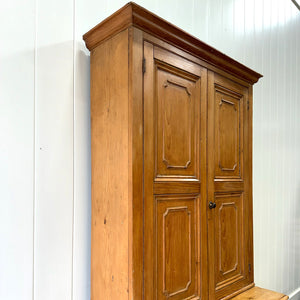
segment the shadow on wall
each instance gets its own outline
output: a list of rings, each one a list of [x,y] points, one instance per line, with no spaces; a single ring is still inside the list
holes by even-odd
[[[298,289],[299,288],[300,288],[300,268],[299,270],[300,262],[300,182],[299,185],[297,189],[295,211],[296,216],[295,219],[296,220],[295,225],[295,246],[294,250],[295,260],[294,271],[294,275],[299,285]],[[294,300],[300,300],[300,290],[299,290],[296,296],[291,299]]]
[[[0,122],[3,142],[0,147],[2,198],[10,200],[2,207],[0,218],[5,227],[0,237],[6,246],[0,256],[0,299],[30,299],[33,292],[37,299],[68,299],[72,293],[70,282],[74,279],[73,289],[77,299],[90,299],[90,267],[91,179],[90,128],[89,57],[81,41],[75,45],[75,62],[73,58],[73,40],[62,43],[47,45],[34,49],[34,45],[21,51],[17,49],[1,54],[0,90],[1,112]],[[18,283],[18,290],[12,286],[13,281]],[[31,275],[34,267],[34,276]]]
[[[89,52],[86,48],[83,41],[77,41],[75,47],[75,62],[74,71],[75,75],[74,82],[74,89],[75,93],[74,102],[75,111],[74,128],[74,186],[75,195],[74,212],[74,264],[74,284],[73,282],[74,294],[79,299],[90,299],[90,279],[91,245],[91,131],[90,98],[90,59]]]
[[[282,272],[287,278],[287,282],[288,284],[285,288],[285,293],[290,293],[291,300],[300,300],[300,268],[299,270],[300,262],[300,184],[296,190],[295,197],[291,200],[295,200],[291,204],[289,213],[290,219],[287,220],[285,224],[286,235],[285,235],[287,243],[283,250],[284,259],[289,262],[289,264],[284,264]],[[297,284],[295,287],[295,283]]]
[[[49,281],[56,287],[52,292],[52,298],[69,298],[72,292],[70,284],[73,277],[73,294],[80,299],[90,299],[90,225],[91,221],[90,188],[91,183],[90,134],[89,58],[85,53],[83,46],[79,42],[75,44],[75,61],[73,57],[74,53],[73,41],[66,42],[38,48],[36,64],[36,146],[36,196],[35,275],[35,292],[36,298],[47,299],[45,293],[49,292]]]

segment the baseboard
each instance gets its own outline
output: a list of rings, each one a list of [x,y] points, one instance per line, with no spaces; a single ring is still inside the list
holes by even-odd
[[[298,288],[291,293],[289,295],[289,299],[292,300],[296,300],[300,299],[300,287]]]

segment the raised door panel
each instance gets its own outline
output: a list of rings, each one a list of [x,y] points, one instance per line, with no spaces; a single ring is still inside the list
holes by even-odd
[[[215,178],[242,178],[243,160],[243,97],[242,95],[215,84]]]
[[[198,158],[197,154],[198,146],[197,141],[198,127],[196,123],[198,121],[199,107],[195,107],[196,103],[195,99],[199,94],[200,78],[184,71],[156,60],[155,70],[156,116],[156,177],[165,179],[181,176],[196,178],[198,177]]]
[[[235,282],[244,278],[244,272],[245,266],[242,250],[244,246],[243,223],[243,198],[242,194],[231,194],[227,195],[216,195],[215,198],[216,207],[214,212],[215,214],[214,219],[215,241],[214,239],[215,248],[214,254],[216,262],[215,267],[215,284],[216,290],[223,288],[227,285]]]
[[[168,299],[180,300],[193,298],[197,299],[197,274],[196,270],[197,260],[199,262],[196,239],[199,225],[196,222],[197,218],[196,213],[197,197],[185,196],[159,196],[155,198],[157,204],[156,215],[156,252],[156,270],[157,300]]]

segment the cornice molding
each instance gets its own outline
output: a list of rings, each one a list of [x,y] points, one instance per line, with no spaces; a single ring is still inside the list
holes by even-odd
[[[230,73],[254,85],[262,75],[254,71],[198,39],[168,22],[133,2],[130,2],[107,18],[85,34],[83,38],[86,44],[87,48],[91,51],[99,45],[103,41],[111,36],[132,26],[137,28],[184,50],[206,62]]]

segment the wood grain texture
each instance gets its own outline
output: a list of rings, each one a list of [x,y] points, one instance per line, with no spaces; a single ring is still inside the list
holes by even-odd
[[[198,181],[180,181],[182,182],[174,181],[157,181],[155,182],[154,183],[154,188],[153,190],[154,194],[162,194],[183,193],[192,193],[199,194],[200,192],[200,182]]]
[[[219,194],[215,196],[215,202],[216,204],[214,220],[214,227],[215,233],[214,237],[215,241],[215,251],[214,256],[216,268],[215,269],[215,277],[216,291],[220,290],[230,283],[233,283],[242,279],[244,279],[245,269],[244,253],[243,248],[245,241],[243,221],[244,215],[243,216],[244,206],[243,195],[239,193],[234,194]]]
[[[216,85],[215,90],[216,95],[215,98],[215,148],[216,146],[215,155],[215,178],[241,178],[243,169],[243,131],[241,130],[243,122],[243,100],[242,95],[230,93],[229,90],[224,90],[220,87]]]
[[[129,146],[128,119],[129,115],[128,106],[128,34],[126,30],[94,49],[91,56],[91,112],[92,184],[92,232],[91,241],[92,245],[91,280],[91,299],[98,300],[100,294],[102,299],[128,299],[128,241],[129,237],[128,226],[128,216],[129,172],[128,168]]]
[[[208,162],[208,201],[215,203],[216,208],[209,211],[208,233],[209,255],[209,269],[211,270],[209,279],[210,299],[221,299],[253,283],[253,270],[252,235],[252,216],[249,210],[252,200],[249,196],[249,191],[253,189],[249,184],[249,169],[251,165],[248,148],[249,138],[249,122],[253,122],[248,117],[248,89],[231,80],[209,71],[208,94],[208,149],[215,149],[209,153]]]
[[[147,42],[144,42],[144,57],[146,58],[145,65],[147,71],[145,72],[143,80],[144,82],[143,86],[144,106],[144,276],[143,280],[144,284],[143,288],[144,292],[144,300],[151,300],[155,299],[156,288],[154,278],[155,274],[154,263],[155,256],[153,243],[154,235],[154,226],[153,222],[154,218],[154,201],[153,192],[154,170],[153,164],[155,147],[154,130],[154,111],[153,107],[154,91],[153,87],[154,85],[153,70],[154,66],[153,53],[153,45]]]
[[[156,237],[155,248],[157,255],[157,267],[156,271],[157,289],[157,299],[161,300],[166,299],[186,299],[191,297],[197,295],[197,280],[198,272],[196,272],[198,258],[197,243],[197,237],[199,229],[197,218],[197,196],[184,195],[172,196],[159,196],[155,197],[155,212],[157,223],[155,235]]]
[[[154,44],[155,46],[154,51],[157,58],[164,61],[164,53],[163,49],[167,51],[169,56],[172,56],[175,64],[177,62],[176,55],[173,58],[173,53],[185,58],[187,61],[181,62],[185,65],[190,65],[189,62],[193,62],[205,68],[213,71],[246,87],[248,87],[252,84],[239,77],[233,75],[219,68],[196,56],[191,53],[184,51],[184,49],[179,48],[169,43],[165,42],[165,41],[145,32],[143,34],[145,40]],[[196,68],[193,72],[197,72]]]
[[[197,76],[188,74],[189,69],[181,70],[161,63],[156,60],[154,79],[155,77],[155,91],[157,99],[156,108],[157,112],[156,121],[156,159],[155,163],[156,169],[156,178],[165,178],[177,176],[197,178],[199,173],[199,154],[199,144],[195,140],[199,133],[199,126],[195,128],[195,123],[199,118],[199,109],[196,100],[199,94],[201,82]]]
[[[162,49],[157,50],[152,44],[145,42],[144,47],[144,55],[146,62],[146,70],[144,76],[144,152],[145,162],[144,167],[145,185],[145,245],[145,299],[198,299],[207,293],[206,282],[207,271],[206,258],[206,206],[204,200],[206,187],[200,188],[200,156],[202,168],[205,164],[205,153],[206,121],[205,117],[206,97],[206,70],[180,56]],[[187,242],[187,237],[193,238],[189,242],[190,247],[183,247]],[[167,156],[169,162],[176,161],[166,165],[163,160]],[[164,250],[169,242],[173,245],[170,249]],[[201,173],[205,180],[205,167]],[[200,151],[200,143],[203,148],[203,157]],[[194,228],[187,230],[187,223]],[[202,108],[204,119],[200,118]],[[200,137],[200,129],[203,136],[203,141]],[[167,224],[164,230],[163,224]]]
[[[37,2],[36,19],[34,13],[34,1],[24,1],[2,2],[0,13],[3,24],[1,31],[2,44],[1,51],[1,124],[2,132],[1,155],[1,195],[4,200],[1,212],[2,233],[0,238],[2,246],[0,278],[0,299],[32,299],[33,288],[42,290],[43,295],[61,295],[62,300],[66,299],[65,292],[71,290],[71,278],[73,272],[73,300],[89,299],[90,291],[90,200],[90,147],[89,80],[89,56],[81,40],[81,35],[119,5],[114,1],[93,0],[88,2],[80,0],[59,2],[59,13],[54,1]],[[190,6],[187,2],[178,0],[172,1],[172,9],[168,8],[169,2],[139,0],[139,4],[155,9],[156,13],[170,19],[175,24],[179,24],[205,42],[261,73],[266,77],[254,89],[254,177],[255,281],[260,286],[292,294],[299,286],[300,280],[299,264],[300,256],[299,209],[295,210],[295,204],[299,203],[298,182],[300,169],[297,165],[300,149],[299,95],[300,61],[300,14],[291,1],[254,0],[249,2],[232,0],[220,1],[193,1]],[[49,186],[49,180],[39,176],[33,168],[31,161],[36,159],[39,148],[34,152],[33,139],[34,131],[38,132],[41,126],[38,121],[34,127],[33,93],[35,88],[41,96],[37,96],[37,104],[50,102],[45,114],[40,115],[40,110],[36,110],[36,117],[43,119],[49,131],[43,130],[43,141],[59,142],[57,134],[52,141],[53,133],[72,129],[72,108],[61,109],[65,106],[67,97],[58,98],[50,95],[49,83],[55,91],[67,90],[72,94],[72,48],[72,34],[66,33],[75,26],[75,45],[74,74],[77,79],[74,83],[75,121],[74,125],[75,143],[74,190],[74,250],[73,266],[66,268],[64,264],[54,263],[52,250],[50,259],[44,259],[54,268],[50,270],[41,262],[41,273],[47,269],[56,283],[38,275],[32,279],[33,261],[48,253],[40,248],[32,250],[32,219],[38,217],[39,212],[32,209],[32,179],[39,177],[36,188],[41,187],[43,202]],[[61,247],[69,245],[71,230],[63,240],[56,233],[65,228],[66,216],[72,214],[72,195],[65,197],[64,191],[70,187],[65,182],[65,178],[72,178],[72,164],[61,166],[61,154],[68,148],[72,152],[71,132],[66,139],[59,138],[61,146],[51,159],[43,155],[36,162],[36,167],[47,171],[51,168],[44,168],[46,161],[59,161],[59,166],[53,173],[53,190],[57,191],[56,196],[44,201],[49,205],[56,198],[59,209],[47,210],[47,219],[42,216],[35,228],[42,231],[42,239],[46,241],[45,246],[49,249],[49,234],[44,234],[46,225],[55,233],[56,242],[51,242],[57,251],[55,255],[59,260],[62,256]],[[34,80],[33,67],[34,50],[38,54],[47,51],[50,58],[39,58],[37,75]],[[62,261],[71,262],[71,250],[67,250],[67,256],[63,256]],[[55,74],[52,80],[43,80],[41,74]],[[55,121],[49,121],[49,115],[54,109]],[[253,32],[245,32],[244,17],[248,18],[245,25]],[[219,27],[211,26],[218,17],[222,19],[218,21]],[[41,15],[44,25],[35,21]],[[53,60],[57,62],[59,69],[53,68]],[[38,44],[34,46],[36,28]],[[61,274],[68,274],[65,280],[61,280]],[[65,70],[71,68],[71,73],[67,76]],[[49,3],[54,10],[53,15],[49,9]],[[67,48],[62,48],[57,44],[65,44]],[[43,44],[38,42],[44,35]],[[41,238],[35,236],[38,244]],[[176,48],[177,53],[184,50]],[[58,212],[62,218],[56,218]],[[209,65],[202,61],[204,67]],[[55,36],[55,42],[50,36]]]
[[[132,23],[132,8],[130,2],[123,7],[107,18],[84,35],[83,38],[85,41],[87,47],[91,52],[95,48],[102,42],[105,40],[129,27]]]
[[[289,299],[289,297],[283,294],[269,290],[258,287],[254,287],[244,292],[233,298],[231,299],[234,300],[285,300]]]
[[[250,284],[245,286],[236,291],[234,291],[234,292],[227,295],[222,298],[221,300],[227,300],[231,299],[237,295],[238,295],[254,287],[256,285],[253,283]]]
[[[244,189],[244,183],[241,179],[240,181],[236,180],[231,180],[217,179],[219,180],[214,180],[214,187],[216,192],[222,192],[230,190],[231,191],[243,191]]]
[[[141,31],[131,27],[129,30],[129,115],[129,202],[129,299],[143,299],[143,237],[144,233],[143,228],[143,209],[144,205],[143,198],[143,185],[144,181],[143,168],[144,159],[143,154],[143,91],[142,87],[143,83],[142,72],[143,44],[142,40],[143,36]]]
[[[112,32],[92,50],[91,70],[92,84],[92,210],[92,300],[100,296],[109,299],[202,299],[216,300],[229,298],[253,286],[252,206],[251,191],[251,148],[251,116],[252,94],[251,85],[239,75],[234,76],[206,62],[195,53],[193,57],[188,47],[184,51],[153,36],[136,26],[130,27],[118,33]],[[121,10],[102,24],[104,32],[114,18],[123,13],[127,16],[134,13],[135,5],[128,4],[125,10]],[[100,24],[91,34],[100,33]],[[215,205],[208,209],[210,201]]]
[[[214,125],[213,127],[214,119],[214,74],[212,71],[208,71],[207,78],[209,87],[207,91],[208,95],[207,104],[207,137],[208,135],[207,144],[207,149],[213,149],[214,145],[213,138],[208,138],[214,136]],[[215,290],[214,265],[215,263],[213,258],[212,260],[212,256],[214,256],[215,247],[214,246],[214,242],[209,242],[210,240],[208,238],[208,253],[211,254],[207,257],[210,261],[208,262],[209,266],[212,271],[208,273],[208,280],[209,300],[215,300]],[[214,166],[207,165],[207,203],[210,201],[214,202],[214,184],[212,178],[214,178]],[[214,237],[214,228],[213,224],[214,220],[213,210],[208,210],[207,212],[208,236]],[[207,151],[207,161],[214,161],[214,151]]]
[[[180,29],[138,5],[134,3],[130,2],[114,14],[99,24],[88,32],[83,37],[89,50],[94,49],[97,45],[110,36],[119,32],[130,26],[133,26],[138,28],[172,44],[187,51],[209,63],[232,74],[234,74],[253,84],[262,76],[256,72],[239,63],[231,58]]]
[[[207,121],[208,111],[208,99],[207,95],[208,89],[207,90],[208,82],[208,74],[207,69],[203,68],[201,70],[201,89],[200,112],[200,179],[201,183],[200,190],[200,194],[199,213],[198,217],[200,220],[199,229],[200,227],[198,242],[198,248],[200,260],[200,267],[198,270],[198,286],[200,291],[201,297],[200,299],[208,299],[209,290],[208,279],[209,281],[208,250],[208,231],[207,224],[208,220],[207,207],[208,198],[207,197],[208,193],[207,188],[207,172],[208,146],[207,142],[208,132],[208,125]]]

